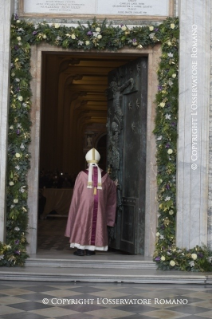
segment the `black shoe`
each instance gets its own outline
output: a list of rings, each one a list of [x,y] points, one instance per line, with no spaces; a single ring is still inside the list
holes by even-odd
[[[86,255],[88,256],[95,255],[95,251],[86,250]]]
[[[73,254],[77,256],[84,256],[84,250],[78,249],[73,253]]]

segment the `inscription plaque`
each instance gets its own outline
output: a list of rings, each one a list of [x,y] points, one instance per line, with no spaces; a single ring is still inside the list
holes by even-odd
[[[169,0],[106,0],[51,0],[23,0],[23,14],[48,14],[85,15],[113,15],[120,16],[118,15],[126,16],[130,15],[137,16],[169,16]]]

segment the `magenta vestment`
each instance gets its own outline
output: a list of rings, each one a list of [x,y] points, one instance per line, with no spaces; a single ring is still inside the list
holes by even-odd
[[[82,249],[99,250],[108,250],[108,241],[107,226],[114,226],[115,222],[116,208],[116,187],[114,183],[107,174],[102,176],[102,190],[97,189],[95,194],[94,188],[87,188],[88,176],[87,172],[81,171],[78,175],[75,183],[66,229],[65,236],[70,238],[70,246]],[[93,175],[97,174],[94,169]]]

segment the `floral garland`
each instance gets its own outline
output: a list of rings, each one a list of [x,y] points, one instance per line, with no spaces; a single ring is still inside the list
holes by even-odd
[[[158,90],[156,97],[157,106],[154,132],[156,136],[157,152],[157,164],[158,170],[157,174],[158,196],[159,209],[158,214],[158,224],[156,236],[156,248],[154,254],[154,260],[157,264],[159,269],[166,270],[173,269],[187,271],[212,271],[212,252],[206,247],[201,247],[197,246],[192,249],[181,249],[176,246],[175,239],[176,217],[176,167],[177,145],[178,97],[178,43],[179,45],[177,30],[179,30],[178,24],[173,22],[170,27],[177,31],[170,37],[167,37],[167,41],[162,41],[162,55],[158,73],[158,79],[159,83]]]
[[[28,220],[27,193],[28,189],[27,182],[27,174],[30,163],[30,155],[28,151],[30,140],[30,119],[31,97],[30,82],[31,78],[30,67],[31,45],[46,43],[66,49],[89,50],[108,50],[115,51],[125,47],[141,48],[161,43],[162,47],[162,55],[158,73],[159,86],[156,98],[157,106],[156,126],[154,131],[157,140],[158,188],[159,214],[156,249],[154,259],[161,269],[205,270],[209,254],[208,250],[197,247],[189,252],[175,248],[176,184],[175,180],[176,172],[177,111],[178,101],[178,49],[179,27],[177,18],[168,18],[160,25],[129,28],[125,25],[115,27],[106,24],[106,20],[100,24],[95,19],[86,26],[80,24],[76,27],[67,27],[57,23],[50,25],[44,22],[35,25],[24,20],[20,20],[14,15],[11,25],[11,75],[10,79],[11,87],[9,121],[8,147],[7,202],[7,234],[6,243],[0,243],[0,265],[7,266],[23,266],[27,257],[26,249],[27,243],[26,236]],[[198,263],[200,254],[206,265]],[[185,258],[181,256],[186,256],[186,263],[182,262]]]

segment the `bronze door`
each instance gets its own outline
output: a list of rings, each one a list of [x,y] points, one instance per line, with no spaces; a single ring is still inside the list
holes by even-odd
[[[114,70],[109,73],[108,102],[108,115],[107,128],[108,132],[107,151],[107,165],[110,171],[112,180],[118,179],[119,183],[118,192],[118,198],[116,224],[114,228],[109,228],[109,246],[132,254],[144,254],[145,195],[146,153],[147,100],[147,67],[148,65],[146,57],[142,57],[131,62]]]

